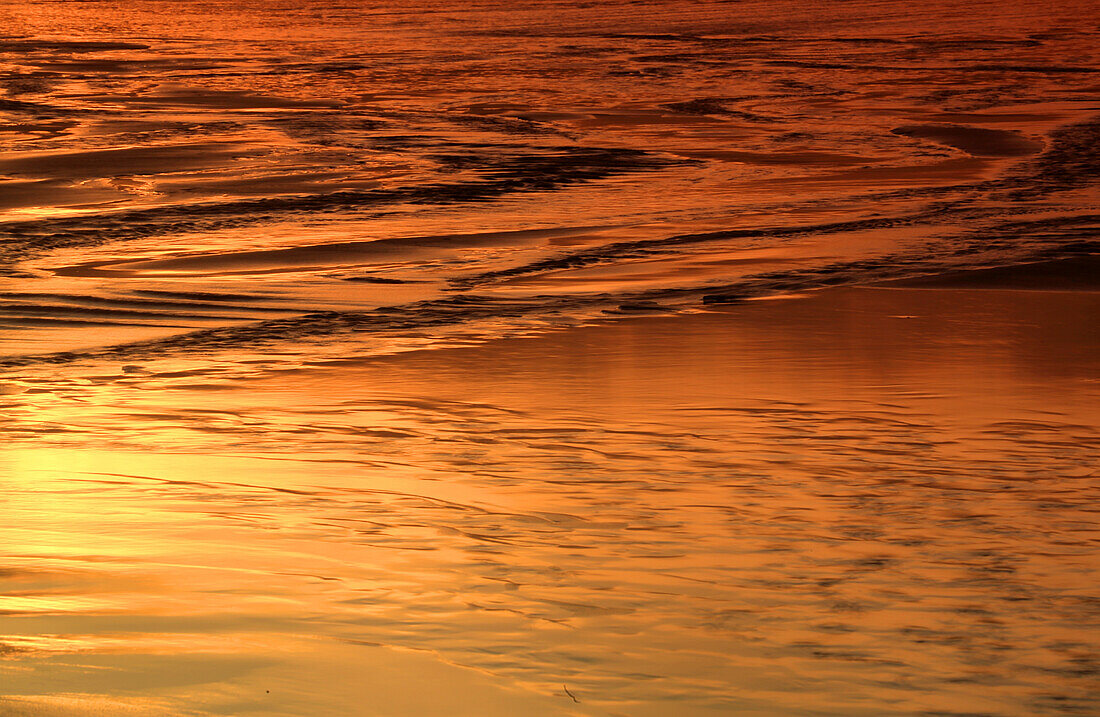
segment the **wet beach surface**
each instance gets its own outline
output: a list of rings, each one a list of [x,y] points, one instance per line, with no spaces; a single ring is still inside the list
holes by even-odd
[[[97,705],[142,714],[363,714],[453,713],[449,702],[423,702],[423,682],[439,680],[475,714],[1086,714],[1097,708],[1096,499],[1098,333],[1080,319],[1096,313],[1100,293],[847,288],[807,298],[754,302],[714,313],[633,319],[535,337],[329,365],[230,385],[196,384],[190,376],[114,373],[56,390],[7,397],[4,493],[5,557],[5,708],[86,715]]]
[[[22,2],[0,6],[0,713],[7,715],[921,715],[1082,715],[1100,712],[1098,316],[1096,237],[1100,213],[1100,64],[1093,1],[1034,8],[998,3],[647,2],[407,3],[399,8],[366,2]]]
[[[627,300],[692,306],[708,295],[763,295],[952,270],[1065,258],[1095,251],[1098,126],[1096,28],[1075,22],[1096,8],[1087,1],[1039,11],[996,4],[927,3],[920,11],[896,3],[852,3],[825,9],[798,2],[602,3],[413,3],[399,11],[362,1],[336,7],[306,0],[223,4],[193,0],[184,3],[20,2],[4,5],[6,36],[0,39],[0,173],[5,179],[0,224],[0,354],[43,355],[149,341],[151,353],[174,351],[177,335],[208,330],[185,341],[184,351],[227,348],[235,355],[313,337],[347,352],[372,352],[379,328],[456,323],[495,336],[533,323],[574,323]],[[378,307],[406,307],[397,317],[376,314]]]

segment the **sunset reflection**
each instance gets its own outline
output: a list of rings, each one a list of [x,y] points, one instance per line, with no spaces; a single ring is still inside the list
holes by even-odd
[[[805,2],[503,3],[142,2],[8,2],[0,58],[0,714],[17,716],[174,715],[386,716],[1053,715],[1097,712],[1098,369],[1096,224],[1097,36],[1087,1],[1039,9],[992,3],[813,5]]]

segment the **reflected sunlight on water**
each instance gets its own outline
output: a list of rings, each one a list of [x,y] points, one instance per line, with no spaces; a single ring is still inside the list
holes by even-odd
[[[761,0],[407,0],[5,0],[0,17],[0,714],[37,717],[258,715],[264,717],[586,715],[603,717],[1084,715],[1100,713],[1097,576],[1097,232],[1100,227],[1100,46],[1094,0],[1037,3]]]
[[[727,312],[639,319],[531,338],[352,362],[232,384],[159,390],[156,375],[125,387],[101,381],[27,416],[70,428],[4,454],[3,525],[3,590],[6,708],[77,714],[130,709],[136,714],[466,714],[807,714],[1048,713],[1095,708],[1096,548],[1096,340],[1072,318],[1096,306],[1097,294],[860,289],[785,301],[753,302]],[[14,407],[39,394],[8,396]]]

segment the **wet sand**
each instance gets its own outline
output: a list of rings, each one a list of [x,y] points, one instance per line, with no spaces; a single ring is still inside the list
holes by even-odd
[[[767,715],[1086,714],[1100,709],[1095,505],[1100,489],[1096,465],[1100,418],[1096,292],[853,288],[737,305],[686,316],[643,316],[543,335],[316,366],[232,383],[180,373],[101,372],[65,386],[20,388],[5,396],[0,582],[5,715],[271,715]]]
[[[1048,5],[949,0],[813,3],[808,0],[325,3],[312,0],[144,0],[140,3],[16,0],[0,11],[0,657],[0,715],[452,716],[457,715],[995,717],[1100,714],[1100,604],[1097,600],[1097,208],[1100,204],[1100,34],[1093,0]]]
[[[1058,260],[972,270],[958,271],[884,283],[883,286],[910,288],[1034,291],[1100,291],[1100,254],[1089,254]]]

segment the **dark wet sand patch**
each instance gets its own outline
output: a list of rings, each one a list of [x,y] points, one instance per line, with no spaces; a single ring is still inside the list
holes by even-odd
[[[333,100],[313,99],[298,99],[260,95],[244,92],[207,90],[187,88],[170,88],[154,94],[136,96],[124,95],[90,95],[87,99],[97,102],[103,102],[146,105],[164,107],[200,107],[212,109],[235,110],[266,109],[330,109],[342,106],[341,102]]]
[[[922,165],[875,167],[862,167],[817,175],[782,177],[757,181],[752,183],[761,186],[796,186],[849,184],[864,187],[877,182],[898,186],[938,184],[961,182],[982,178],[990,168],[992,160],[984,158],[964,157]]]
[[[117,201],[124,199],[125,195],[116,190],[103,187],[74,186],[63,181],[52,180],[23,181],[19,180],[3,181],[3,188],[0,192],[0,210],[36,207],[69,207]]]
[[[0,311],[11,304],[4,302],[13,302],[17,304],[33,301],[56,302],[80,306],[99,306],[132,310],[147,310],[162,311],[191,310],[242,311],[268,313],[294,313],[292,309],[267,306],[259,306],[243,305],[221,301],[201,301],[145,298],[140,296],[119,298],[102,296],[56,293],[8,292],[0,294]]]
[[[347,175],[329,172],[299,172],[286,174],[248,177],[206,179],[204,175],[178,181],[156,182],[157,191],[232,195],[239,196],[267,196],[283,194],[316,194],[341,190],[360,190],[373,189],[382,185],[379,181],[371,179],[351,179]]]
[[[219,142],[54,153],[31,153],[0,159],[0,173],[12,175],[62,177],[73,179],[122,176],[134,174],[160,174],[225,165],[240,157],[259,154],[262,150],[247,148],[237,143]]]
[[[15,316],[40,316],[64,318],[81,317],[138,319],[151,320],[157,319],[174,320],[223,320],[230,321],[239,320],[243,317],[223,314],[187,313],[179,311],[160,311],[83,306],[67,304],[47,304],[23,302],[0,302],[0,317]],[[232,306],[218,307],[224,312],[233,310]]]
[[[113,321],[101,320],[85,320],[73,318],[31,317],[13,317],[5,316],[0,319],[0,327],[15,329],[24,329],[44,327],[70,327],[74,328],[87,327],[144,327],[160,329],[186,329],[194,327],[185,324],[155,323],[124,320]]]
[[[620,127],[636,127],[668,125],[674,126],[723,124],[724,120],[705,115],[694,115],[648,111],[639,111],[635,112],[593,112],[588,118],[572,121],[571,124],[580,128],[594,129]]]
[[[2,38],[0,42],[0,52],[19,52],[23,53],[38,52],[89,53],[108,51],[131,50],[146,50],[151,47],[147,44],[127,42],[100,41],[55,40],[32,38]]]
[[[123,277],[147,274],[168,275],[207,275],[237,273],[267,273],[339,266],[351,266],[378,261],[403,261],[444,253],[450,250],[482,247],[519,245],[561,237],[584,235],[600,231],[600,227],[573,228],[439,235],[335,243],[276,249],[190,255],[140,261],[115,261],[84,264],[55,269],[54,274],[61,276],[104,276]]]
[[[174,72],[212,69],[219,66],[218,62],[212,59],[143,57],[136,59],[96,58],[80,60],[66,60],[44,59],[32,63],[41,70],[67,72],[115,73]]]
[[[241,301],[279,301],[283,297],[251,293],[234,293],[199,291],[174,291],[150,289],[146,290],[136,290],[131,293],[138,295],[187,300],[228,302]]]
[[[31,122],[16,122],[4,124],[0,124],[0,133],[19,136],[32,137],[57,137],[76,127],[77,123],[70,120],[46,120]]]
[[[875,162],[882,159],[852,155],[824,152],[796,151],[776,152],[772,153],[729,150],[697,150],[695,151],[676,151],[675,155],[696,159],[710,159],[728,162],[758,165],[801,166],[809,165],[828,166],[863,165]]]
[[[885,282],[877,286],[905,288],[1066,291],[1100,291],[1100,254],[1059,260],[1000,267],[952,272],[931,276]]]
[[[502,113],[506,116],[513,117],[534,122],[576,121],[589,118],[590,116],[582,113],[568,112],[542,111],[517,111]]]
[[[1036,153],[1042,149],[1042,145],[1013,131],[954,125],[923,124],[902,126],[891,130],[896,135],[928,140],[964,151],[974,156],[983,157],[1008,157],[1023,156]]]
[[[571,286],[583,286],[586,291],[619,292],[630,286],[673,285],[686,282],[694,284],[707,280],[730,280],[731,274],[743,276],[747,273],[778,270],[788,267],[801,265],[810,260],[806,257],[788,256],[778,250],[761,256],[737,256],[726,258],[686,255],[677,259],[665,257],[660,259],[631,261],[623,264],[601,264],[573,267],[529,275],[522,275],[503,280],[499,285],[506,291],[510,288],[529,289],[533,287],[561,292]]]
[[[1065,118],[1065,114],[1048,112],[927,112],[923,113],[910,113],[908,118],[929,123],[958,125],[1006,123],[1017,124],[1027,124],[1055,122]]]

